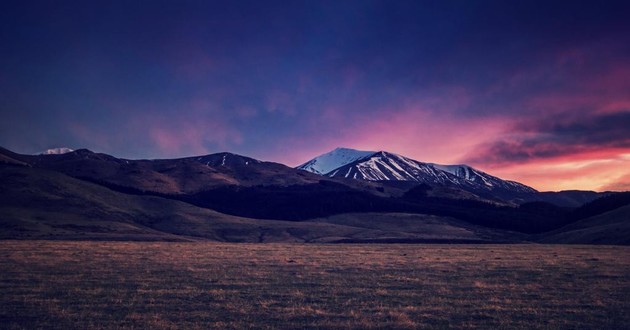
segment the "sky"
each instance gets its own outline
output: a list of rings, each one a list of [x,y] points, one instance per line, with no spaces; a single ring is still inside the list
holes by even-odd
[[[294,166],[337,147],[391,151],[420,161],[450,164],[465,163],[502,178],[519,181],[540,190],[630,190],[630,1],[459,1],[347,0],[325,1],[157,1],[28,1],[1,1],[0,7],[0,146],[21,153],[37,153],[53,147],[86,148],[124,158],[173,158],[226,151]]]

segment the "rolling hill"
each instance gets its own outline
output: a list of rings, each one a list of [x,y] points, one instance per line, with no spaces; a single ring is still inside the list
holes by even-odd
[[[0,239],[104,240],[140,240],[193,241],[202,240],[244,242],[330,242],[384,238],[396,240],[422,240],[431,239],[420,230],[424,224],[418,221],[415,232],[404,232],[394,224],[377,228],[357,222],[342,222],[316,221],[301,222],[251,219],[227,215],[179,201],[153,196],[128,195],[88,182],[49,170],[11,165],[0,165],[0,187],[4,193],[0,196]],[[473,233],[466,236],[444,232],[440,238],[451,241],[470,241],[488,242],[498,239],[511,239],[511,235],[478,236]],[[452,227],[471,228],[468,224],[438,217],[430,217],[435,224],[442,221]],[[364,219],[372,219],[375,215],[365,214]],[[521,239],[516,234],[513,239]]]
[[[564,227],[542,235],[539,242],[547,243],[580,244],[613,244],[630,245],[630,204],[619,208],[594,216],[578,221]]]

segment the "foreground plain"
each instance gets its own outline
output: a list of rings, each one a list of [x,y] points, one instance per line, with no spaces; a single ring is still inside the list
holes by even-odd
[[[0,241],[0,324],[7,329],[59,328],[69,329],[120,328],[445,328],[577,328],[618,329],[630,327],[630,248],[609,246],[523,245],[368,245],[183,243]]]

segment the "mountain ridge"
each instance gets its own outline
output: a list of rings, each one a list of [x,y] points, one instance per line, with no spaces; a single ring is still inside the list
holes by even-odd
[[[475,191],[499,192],[506,198],[516,198],[526,194],[538,193],[535,189],[518,182],[501,179],[467,165],[445,165],[433,163],[422,162],[400,155],[384,151],[380,151],[369,154],[369,152],[345,148],[342,149],[345,153],[358,156],[363,155],[363,157],[356,157],[352,162],[349,156],[338,163],[338,167],[322,175],[330,177],[340,177],[371,181],[405,181],[457,187],[468,190]],[[321,155],[296,168],[312,171],[311,164],[316,164],[321,159],[327,160],[327,166],[332,167],[330,160],[335,159],[334,155],[341,148],[338,148],[328,153]]]
[[[405,191],[421,183],[423,180],[409,181],[381,181],[355,180],[338,173],[335,178],[289,167],[283,164],[263,161],[229,152],[225,152],[171,159],[134,160],[119,158],[102,153],[97,153],[84,148],[63,154],[41,155],[32,155],[20,154],[0,147],[0,163],[39,167],[60,171],[73,177],[88,178],[93,181],[122,186],[126,186],[145,191],[155,191],[159,193],[189,193],[224,185],[241,185],[245,186],[270,185],[314,184],[322,180],[333,180],[358,189],[382,195],[393,196],[402,196]],[[520,204],[533,201],[545,201],[561,206],[576,207],[600,197],[603,193],[588,191],[538,192],[526,186],[507,180],[502,180],[466,165],[443,165],[432,163],[423,163],[391,153],[381,152],[381,154],[392,155],[405,159],[407,163],[421,164],[429,170],[440,174],[438,185],[451,182],[456,183],[444,186],[467,190],[482,198],[493,200],[497,197],[510,203]],[[526,187],[524,191],[510,192],[506,194],[500,189],[502,184],[515,185],[519,188]],[[356,162],[362,158],[373,156],[369,151],[359,151]],[[501,184],[493,184],[496,189],[492,189],[485,183],[500,180]],[[473,184],[478,175],[484,175],[478,179],[482,184]],[[346,148],[336,148],[345,152],[354,150]]]

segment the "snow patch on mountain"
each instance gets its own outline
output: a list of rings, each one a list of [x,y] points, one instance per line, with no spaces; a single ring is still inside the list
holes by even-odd
[[[351,177],[371,181],[411,181],[440,184],[448,184],[446,183],[458,184],[460,180],[456,176],[435,168],[430,164],[416,161],[400,155],[381,151],[343,166],[328,173],[327,176],[334,177],[343,176],[347,178]]]
[[[465,165],[452,165],[430,164],[438,169],[445,171],[461,178],[471,181],[476,181],[481,184],[491,187],[493,186],[488,174],[477,170],[469,166]]]
[[[55,148],[49,149],[45,151],[40,153],[40,155],[59,155],[69,153],[74,151],[75,150],[65,147],[61,147],[59,148]]]
[[[532,188],[517,182],[501,179],[484,172],[471,167],[467,165],[452,165],[430,164],[437,168],[466,180],[480,185],[485,186],[491,190],[496,189],[502,189],[516,191],[526,193],[532,193],[537,191]]]
[[[299,169],[322,175],[330,172],[340,167],[371,155],[375,153],[374,151],[364,151],[346,148],[337,148],[332,151],[321,155],[297,167]]]

